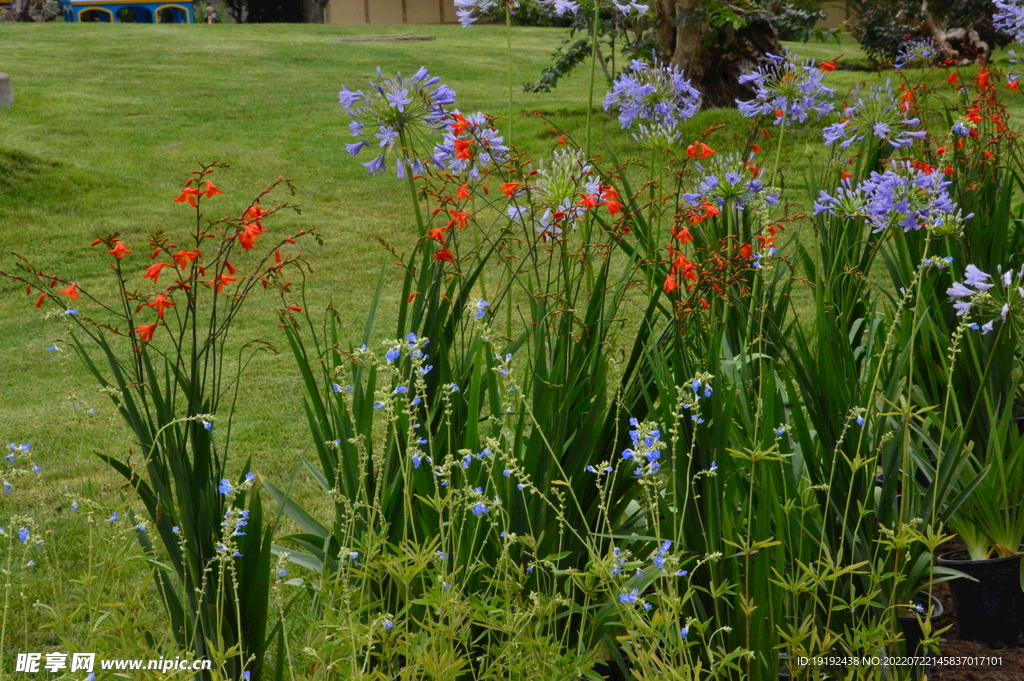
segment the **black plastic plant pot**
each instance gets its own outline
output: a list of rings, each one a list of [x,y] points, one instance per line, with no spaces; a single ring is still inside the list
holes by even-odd
[[[964,550],[942,554],[937,561],[940,566],[960,571],[976,580],[954,579],[950,583],[961,638],[986,644],[990,647],[1004,647],[1017,645],[1024,630],[1024,591],[1021,587],[1021,555],[985,560],[970,560],[969,554]]]

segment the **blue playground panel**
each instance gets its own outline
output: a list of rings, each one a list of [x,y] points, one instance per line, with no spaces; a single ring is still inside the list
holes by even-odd
[[[121,0],[62,0],[64,22],[83,22],[96,21],[110,23],[122,22],[139,23],[193,23],[191,3],[178,4],[173,2],[125,2]],[[126,14],[134,18],[133,22],[127,18]]]

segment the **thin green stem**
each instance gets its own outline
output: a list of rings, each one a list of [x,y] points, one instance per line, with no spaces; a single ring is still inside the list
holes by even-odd
[[[592,134],[592,128],[591,121],[594,102],[594,97],[596,78],[597,62],[599,58],[597,45],[599,20],[600,0],[595,0],[592,30],[591,53],[592,58],[589,91],[588,105],[586,115],[586,126],[585,149],[588,156],[592,154],[591,144]]]
[[[511,146],[513,139],[513,63],[511,9],[510,5],[506,3],[505,8],[507,53],[508,105],[508,118],[507,125],[506,142]]]

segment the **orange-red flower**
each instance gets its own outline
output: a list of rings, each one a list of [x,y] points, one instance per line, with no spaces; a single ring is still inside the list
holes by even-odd
[[[135,332],[139,337],[142,342],[149,342],[152,340],[154,332],[159,323],[153,323],[146,325],[138,325]]]
[[[427,238],[433,240],[440,242],[442,246],[446,246],[446,241],[445,232],[447,231],[447,227],[440,227],[436,228],[432,228],[427,231]]]
[[[147,278],[152,280],[154,284],[157,284],[162,269],[170,264],[162,262],[161,263],[157,263],[148,267],[143,275],[143,278]]]
[[[202,191],[203,195],[207,198],[211,198],[216,195],[222,194],[223,192],[217,188],[215,184],[208,180],[206,180],[206,188]]]
[[[41,307],[47,296],[47,294],[43,292],[38,298],[35,305],[36,309],[41,308]]]
[[[173,201],[180,203],[188,203],[193,207],[197,207],[196,197],[202,193],[198,188],[190,187],[185,187],[179,196]]]
[[[63,293],[67,295],[72,300],[78,300],[81,296],[77,286],[77,282],[72,282],[69,286],[64,289],[58,290],[59,293]]]
[[[824,61],[819,65],[822,72],[826,72],[835,71],[837,67],[834,61]]]
[[[120,240],[115,238],[113,241],[113,248],[109,252],[110,255],[114,255],[118,260],[123,259],[124,256],[133,252],[125,246]]]
[[[449,228],[455,225],[457,225],[460,230],[468,226],[468,221],[472,214],[468,212],[450,210],[449,213],[452,217],[447,227]]]
[[[451,126],[452,131],[455,136],[459,136],[464,132],[466,128],[471,126],[472,124],[460,114],[457,113],[452,115],[454,120]]]
[[[706,159],[718,152],[708,147],[704,142],[697,142],[699,143],[692,144],[687,147],[687,155],[691,158],[702,160]]]
[[[516,195],[519,190],[523,188],[523,184],[516,182],[509,182],[502,184],[499,188],[503,191],[506,198],[510,198]]]
[[[752,257],[752,245],[748,243],[742,245],[740,249],[740,253],[742,258],[749,259]]]
[[[1014,79],[1007,82],[1006,86],[1015,92],[1019,92],[1019,79]]]
[[[954,71],[950,73],[947,77],[947,83],[951,85],[957,85],[959,78],[959,73]]]
[[[165,293],[161,292],[155,296],[154,300],[147,304],[149,305],[147,306],[155,309],[160,319],[164,318],[165,309],[171,306],[175,306],[177,304],[168,298]]]
[[[983,64],[978,72],[977,81],[976,80],[979,89],[984,89],[988,87],[990,83],[989,78],[990,74]]]
[[[219,293],[232,282],[237,281],[236,277],[229,276],[223,273],[218,273],[215,277],[214,281],[209,282],[209,285],[214,286],[215,284],[217,293]]]
[[[454,143],[455,147],[455,157],[459,159],[468,160],[472,160],[472,154],[470,148],[474,140],[456,139]]]
[[[199,250],[193,251],[188,251],[186,248],[173,254],[172,257],[179,269],[183,270],[186,269],[189,264],[201,256],[201,252]]]
[[[442,248],[434,252],[433,257],[446,262],[455,263],[455,259],[450,250],[446,248]]]
[[[580,193],[581,200],[576,202],[576,205],[582,206],[586,210],[597,207],[599,204],[599,199],[598,194],[586,194]]]
[[[471,199],[471,195],[469,192],[469,188],[468,184],[463,184],[459,189],[455,196],[458,199]]]
[[[674,277],[671,275],[666,275],[665,282],[664,280],[663,288],[666,294],[670,294],[681,287]]]
[[[619,196],[617,190],[611,185],[605,185],[601,194],[604,204],[608,208],[610,215],[615,215],[622,210],[623,204],[618,199]]]

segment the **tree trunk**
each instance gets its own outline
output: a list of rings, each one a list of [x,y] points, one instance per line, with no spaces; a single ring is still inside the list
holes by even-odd
[[[758,16],[748,16],[746,25],[738,29],[727,26],[714,29],[707,20],[701,0],[658,0],[656,7],[658,15],[658,39],[662,49],[662,58],[682,68],[693,85],[702,92],[702,108],[734,107],[737,99],[744,100],[753,98],[754,92],[749,84],[739,84],[739,77],[769,62],[765,53],[782,54],[775,30],[765,18]]]

